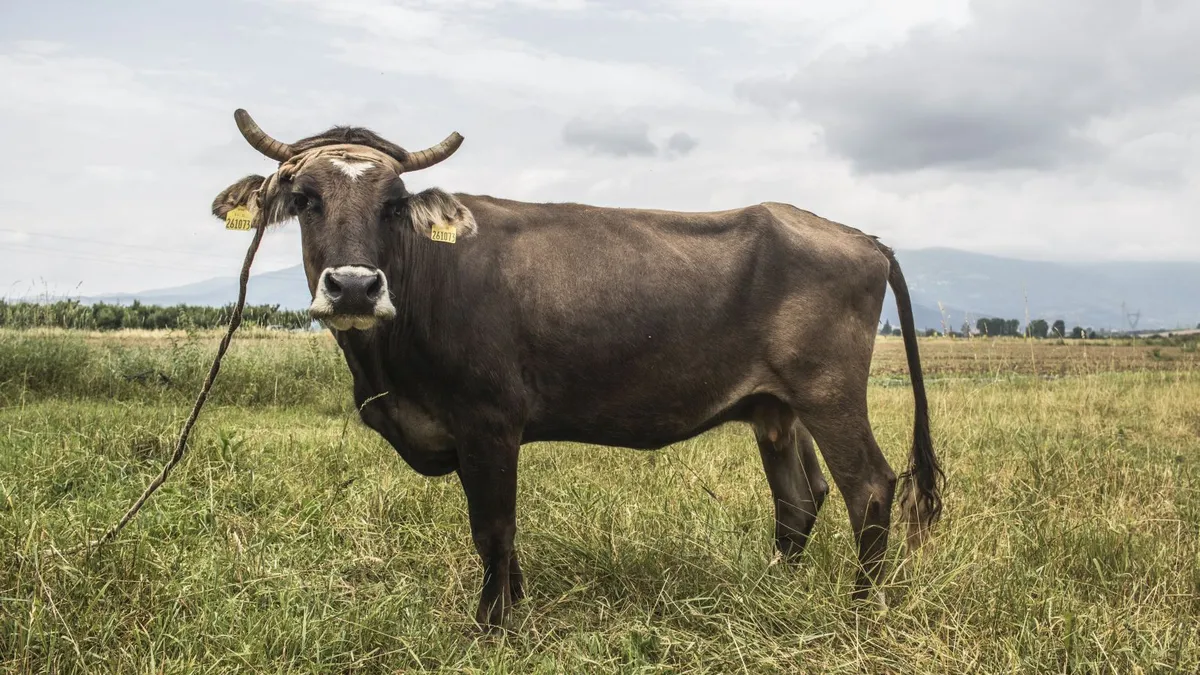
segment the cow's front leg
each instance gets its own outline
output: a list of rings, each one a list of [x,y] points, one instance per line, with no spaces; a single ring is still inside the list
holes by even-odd
[[[514,550],[515,522],[519,436],[503,434],[490,437],[459,441],[459,475],[466,497],[473,541],[482,561],[484,572],[483,586],[475,620],[489,630],[504,626],[512,605],[521,593],[521,574]]]

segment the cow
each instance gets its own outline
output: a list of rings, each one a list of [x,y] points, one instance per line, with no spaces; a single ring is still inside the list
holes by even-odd
[[[643,450],[660,449],[730,422],[752,426],[774,505],[774,539],[779,555],[792,562],[802,553],[829,488],[814,450],[814,439],[846,504],[859,551],[853,599],[883,601],[879,586],[898,479],[874,439],[867,408],[868,378],[878,321],[889,283],[897,304],[915,405],[912,446],[907,469],[899,478],[900,507],[910,551],[918,547],[940,515],[943,472],[934,451],[910,296],[895,254],[877,238],[788,204],[771,202],[710,213],[603,207],[574,203],[530,203],[430,188],[412,194],[402,176],[448,159],[464,141],[457,132],[429,149],[411,153],[365,128],[338,126],[288,145],[267,135],[243,109],[233,115],[243,137],[256,151],[281,164],[272,176],[249,175],[220,192],[211,205],[214,217],[225,218],[233,208],[251,209],[262,228],[298,219],[312,315],[331,331],[353,377],[353,396],[363,423],[386,440],[415,471],[430,477],[456,473],[464,491],[473,543],[483,564],[483,579],[475,619],[485,631],[505,627],[512,605],[524,597],[524,580],[515,548],[518,451],[527,442],[564,441]]]

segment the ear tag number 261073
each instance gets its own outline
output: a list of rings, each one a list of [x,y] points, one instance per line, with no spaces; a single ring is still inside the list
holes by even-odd
[[[225,227],[229,230],[250,230],[253,219],[253,211],[245,206],[239,206],[228,211],[225,220]]]
[[[453,225],[442,223],[444,224],[437,224],[432,226],[430,236],[432,241],[453,244],[456,242],[456,230]]]

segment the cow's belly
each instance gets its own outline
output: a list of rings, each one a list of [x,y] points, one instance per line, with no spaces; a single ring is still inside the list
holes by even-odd
[[[659,373],[647,378],[625,371],[628,377],[613,381],[605,378],[588,386],[585,377],[579,380],[582,386],[561,391],[555,401],[546,401],[537,418],[531,421],[526,434],[528,440],[556,440],[644,449],[656,449],[691,438],[725,422],[748,419],[758,397],[772,396],[770,378],[757,377],[752,373],[723,379],[718,372],[691,372]]]

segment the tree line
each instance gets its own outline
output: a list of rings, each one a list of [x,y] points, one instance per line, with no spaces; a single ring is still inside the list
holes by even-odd
[[[973,330],[968,321],[962,324],[960,331],[948,331],[949,337],[963,337],[971,334],[995,337],[1022,336],[1040,339],[1053,338],[1094,339],[1101,337],[1094,329],[1074,326],[1068,334],[1065,322],[1060,319],[1050,323],[1043,319],[1033,319],[1022,329],[1020,320],[995,317],[977,319]],[[879,332],[882,335],[902,335],[901,329],[892,327],[886,320]],[[941,332],[934,329],[927,329],[922,333],[927,337],[941,336]]]
[[[222,307],[215,307],[183,304],[168,306],[146,305],[136,301],[129,305],[98,303],[88,305],[75,300],[62,300],[51,303],[11,302],[0,300],[0,327],[22,329],[48,327],[71,329],[106,331],[125,329],[210,329],[228,325],[234,307],[232,303]],[[292,329],[307,329],[313,324],[307,310],[283,310],[277,305],[248,305],[243,308],[243,325]]]

